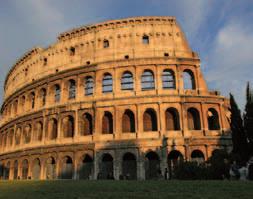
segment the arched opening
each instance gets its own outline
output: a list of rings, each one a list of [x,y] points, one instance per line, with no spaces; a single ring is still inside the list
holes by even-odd
[[[132,90],[134,89],[134,85],[133,76],[131,72],[127,71],[125,72],[124,72],[121,78],[121,90]]]
[[[40,91],[40,102],[41,106],[45,106],[46,104],[46,97],[47,93],[45,88],[42,88]]]
[[[72,179],[73,173],[73,162],[71,158],[72,157],[66,156],[65,156],[62,161],[61,177],[61,179]]]
[[[141,81],[142,91],[151,90],[155,89],[155,84],[154,75],[152,71],[150,70],[145,70],[142,75],[141,77]]]
[[[165,113],[166,127],[166,129],[167,131],[171,131],[180,130],[180,123],[178,111],[174,108],[168,108]]]
[[[113,117],[111,113],[107,111],[105,111],[102,121],[102,134],[113,134]]]
[[[85,154],[81,160],[79,172],[79,179],[85,179],[87,180],[92,178],[93,168],[93,161],[92,157],[86,154],[86,156]]]
[[[15,100],[14,105],[14,114],[16,115],[18,111],[18,100]]]
[[[74,56],[75,54],[75,47],[72,46],[72,48],[71,46],[69,50],[70,56]]]
[[[14,172],[13,170],[14,174],[13,172],[13,178],[14,180],[18,179],[18,162],[16,159],[14,163],[14,169],[13,167]]]
[[[103,47],[105,48],[109,48],[109,41],[108,40],[104,40],[103,43]]]
[[[32,172],[32,179],[37,180],[41,179],[40,178],[41,170],[41,166],[40,161],[38,158],[33,161]]]
[[[163,89],[175,89],[176,87],[175,80],[175,76],[174,71],[173,71],[169,69],[166,69],[163,71],[162,78]]]
[[[25,108],[26,102],[25,104],[26,100],[26,97],[24,96],[22,96],[20,104],[21,110],[24,111],[26,110],[26,106]]]
[[[23,139],[23,143],[26,144],[30,143],[31,141],[31,125],[29,124],[25,126],[24,129],[23,136],[24,134]]]
[[[100,165],[100,172],[98,176],[98,179],[114,179],[114,173],[113,169],[114,171],[113,162],[113,158],[109,153],[108,155],[107,153],[102,156],[102,161]]]
[[[61,96],[61,89],[59,85],[57,83],[54,87],[54,99],[55,103],[56,103],[60,102]]]
[[[193,152],[192,150],[191,157],[191,161],[196,162],[199,164],[204,162],[205,160],[205,158],[203,152],[199,150],[194,150]]]
[[[11,129],[8,136],[8,147],[12,147],[13,143],[14,131],[15,130]]]
[[[3,179],[8,180],[9,179],[10,171],[10,162],[9,162],[4,166],[3,173]]]
[[[147,153],[145,157],[146,158],[145,163],[145,175],[147,180],[154,179],[158,179],[161,175],[160,164],[159,155],[158,157],[157,153],[150,151],[152,152]]]
[[[48,129],[48,139],[51,140],[55,140],[57,138],[58,132],[58,123],[56,119],[54,118],[53,118],[49,120]]]
[[[35,135],[35,140],[37,141],[41,141],[42,140],[43,126],[42,122],[36,122],[35,127],[35,133],[34,137]]]
[[[88,96],[93,95],[93,89],[94,85],[93,78],[90,76],[89,76],[85,78],[85,95]]]
[[[136,158],[134,154],[127,152],[129,153],[124,154],[123,158],[122,167],[122,172],[123,178],[129,180],[133,180],[137,179],[137,167]]]
[[[184,89],[187,90],[192,90],[196,89],[195,80],[194,75],[192,71],[188,69],[186,69],[185,71],[184,69],[183,75]]]
[[[69,80],[68,84],[69,82],[69,99],[75,99],[76,95],[76,84],[75,80],[71,79],[72,80]]]
[[[35,94],[36,93],[32,92],[30,94],[30,105],[31,109],[34,109],[35,107]]]
[[[29,167],[28,160],[27,161],[26,159],[22,161],[22,166],[21,164],[22,172],[22,179],[24,180],[28,179],[28,171]]]
[[[189,130],[201,130],[201,126],[199,113],[197,109],[193,108],[189,108],[187,111],[188,127]]]
[[[155,110],[151,109],[147,109],[144,113],[143,118],[143,130],[146,131],[157,131],[157,119]]]
[[[17,128],[15,135],[15,144],[17,147],[20,143],[21,139],[21,128],[19,128],[21,127]]]
[[[171,171],[180,164],[180,162],[184,161],[183,160],[183,155],[181,154],[182,153],[176,150],[173,150],[169,153],[167,158],[169,171]]]
[[[134,113],[130,110],[126,110],[122,117],[122,132],[135,132],[135,120]]]
[[[220,130],[219,116],[216,110],[212,108],[208,109],[208,129],[211,130]]]
[[[69,115],[69,116],[64,117],[62,121],[63,136],[66,138],[69,138],[74,137],[74,119],[73,117]]]
[[[149,36],[145,35],[143,35],[142,39],[142,43],[146,45],[149,44]]]
[[[113,92],[113,82],[112,75],[109,73],[105,73],[102,81],[102,92],[104,93],[108,93]]]
[[[47,159],[46,163],[46,167],[45,169],[46,171],[45,170],[46,178],[47,180],[51,180],[56,179],[56,162],[54,158],[52,157],[51,157]]]
[[[82,135],[92,135],[93,133],[93,125],[92,118],[91,114],[87,113],[85,113],[82,118],[81,134]]]

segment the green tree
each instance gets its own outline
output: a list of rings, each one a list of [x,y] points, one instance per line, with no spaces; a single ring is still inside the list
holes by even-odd
[[[232,94],[230,94],[230,106],[231,116],[230,125],[232,133],[233,150],[233,154],[234,154],[241,158],[240,159],[236,161],[243,164],[248,160],[248,144],[244,129],[243,122],[241,115],[241,113],[235,100]]]

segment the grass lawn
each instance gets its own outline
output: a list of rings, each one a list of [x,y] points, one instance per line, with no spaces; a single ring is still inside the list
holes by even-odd
[[[220,198],[224,199],[239,198],[239,199],[246,198],[253,199],[253,182],[225,181],[9,181],[2,181],[0,184],[0,199],[4,198],[5,199],[43,199],[50,198],[55,199],[59,198],[64,199],[96,198],[101,199],[113,198],[121,199],[128,198],[126,199],[145,198],[167,198],[165,199],[174,198],[182,198],[186,199],[195,198]]]

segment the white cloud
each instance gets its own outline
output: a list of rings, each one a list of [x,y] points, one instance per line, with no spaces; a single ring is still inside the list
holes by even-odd
[[[241,108],[243,108],[245,97],[245,92],[246,82],[250,80],[252,84],[253,76],[253,57],[252,53],[253,49],[253,39],[252,28],[246,24],[245,25],[242,21],[238,21],[233,19],[228,22],[218,33],[214,42],[213,50],[211,52],[209,58],[206,77],[209,83],[213,84],[225,94],[228,95],[229,92],[231,92],[235,95],[238,102]]]

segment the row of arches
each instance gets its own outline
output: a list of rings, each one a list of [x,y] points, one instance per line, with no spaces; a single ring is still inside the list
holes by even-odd
[[[67,98],[70,100],[76,98],[77,94],[77,85],[76,80],[70,79],[66,84],[66,89],[62,88],[60,84],[55,84],[48,92],[46,88],[41,88],[38,92],[38,94],[33,91],[27,96],[22,96],[19,100],[17,99],[8,107],[6,107],[4,112],[5,116],[13,114],[15,115],[19,112],[24,111],[24,108],[28,106],[28,109],[31,110],[35,108],[35,106],[42,107],[46,105],[48,94],[53,94],[54,99],[53,99],[55,103],[60,102],[63,97],[62,90],[68,90]],[[153,71],[149,69],[145,69],[140,78],[142,91],[153,90],[155,89],[155,76]],[[163,89],[176,89],[176,79],[174,70],[170,69],[164,69],[161,76]],[[120,82],[122,91],[134,91],[134,82],[135,82],[133,74],[129,71],[126,71],[122,74]],[[196,89],[196,86],[194,74],[190,69],[183,70],[183,75],[184,89]],[[111,73],[107,72],[103,74],[102,83],[102,93],[112,93],[114,81]],[[89,96],[94,95],[95,82],[93,76],[85,76],[83,82],[84,95]],[[18,110],[19,106],[22,110]]]
[[[19,127],[18,126],[15,133],[13,129],[6,134],[1,137],[2,141],[1,144],[3,147],[12,146],[14,142],[15,145],[24,144],[28,144],[32,141],[42,141],[43,135],[43,130],[44,126],[42,121],[37,121],[33,127],[31,124],[25,124],[23,128]],[[57,118],[51,118],[47,123],[45,134],[45,139],[50,140],[55,140],[60,136],[66,138],[70,138],[74,137],[75,133],[75,128],[78,128],[75,125],[75,117],[71,115],[67,115],[61,119],[61,135],[59,135],[59,126]],[[176,108],[171,107],[171,108],[166,109],[164,117],[165,121],[165,131],[177,131],[181,130],[180,118],[179,113]],[[78,122],[79,126],[79,133],[82,136],[92,135],[94,131],[95,120],[94,115],[88,112],[84,112]],[[147,108],[143,114],[142,123],[144,132],[158,131],[158,121],[157,114],[155,110],[151,108]],[[126,109],[122,115],[121,124],[121,133],[136,133],[136,120],[134,112],[130,109]],[[187,121],[189,130],[201,130],[201,125],[200,114],[196,108],[188,108],[187,111]],[[101,124],[101,134],[113,134],[115,129],[114,128],[114,118],[112,112],[106,110],[103,114]],[[207,112],[208,130],[220,130],[219,116],[217,111],[213,108],[209,108]]]
[[[57,161],[54,157],[50,157],[46,159],[45,163],[42,164],[41,160],[38,157],[29,163],[28,159],[25,159],[20,162],[16,159],[11,167],[10,161],[6,163],[3,168],[2,175],[4,179],[9,179],[11,170],[12,170],[13,174],[12,178],[15,180],[20,179],[31,179],[35,180],[44,179],[50,180],[57,179],[113,179],[115,178],[115,161],[113,157],[110,153],[104,153],[101,157],[98,164],[98,169],[97,176],[94,176],[94,161],[93,157],[87,154],[83,155],[79,161],[77,167],[74,164],[74,160],[69,156],[65,156],[59,160],[58,165],[58,172],[57,169]],[[130,152],[125,152],[121,158],[121,167],[119,175],[118,175],[120,179],[134,180],[138,178],[137,170],[138,172],[137,163],[138,157],[134,153]],[[145,154],[144,161],[145,179],[154,179],[158,178],[162,175],[161,166],[161,160],[159,155],[155,151],[151,151]],[[172,169],[180,163],[180,161],[183,161],[183,156],[178,150],[173,150],[168,154],[167,159],[167,168]],[[194,150],[191,154],[191,161],[196,161],[197,163],[201,163],[205,161],[205,156],[201,150]]]

